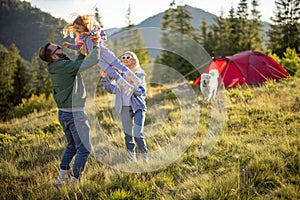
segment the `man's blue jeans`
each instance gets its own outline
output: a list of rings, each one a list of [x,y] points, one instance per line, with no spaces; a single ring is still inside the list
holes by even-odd
[[[70,164],[74,156],[76,155],[73,166],[73,173],[74,177],[79,178],[81,174],[84,169],[87,159],[91,151],[90,134],[90,127],[86,116],[83,111],[69,112],[59,111],[58,116],[61,125],[65,134],[67,141],[67,145],[62,158],[60,166],[60,169],[66,170],[70,170]]]

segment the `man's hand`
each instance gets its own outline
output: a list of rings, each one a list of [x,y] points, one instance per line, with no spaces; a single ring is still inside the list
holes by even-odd
[[[67,47],[68,49],[70,45],[70,43],[69,42],[63,42],[63,46]]]
[[[107,74],[105,71],[100,71],[101,77],[104,78],[108,75]]]

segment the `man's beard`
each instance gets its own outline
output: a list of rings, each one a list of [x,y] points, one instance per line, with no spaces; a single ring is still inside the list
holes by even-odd
[[[57,53],[55,54],[61,58],[59,59],[65,58],[68,56],[64,53]]]

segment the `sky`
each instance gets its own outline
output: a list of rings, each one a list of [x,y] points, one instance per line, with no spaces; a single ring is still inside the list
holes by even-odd
[[[133,24],[138,24],[149,17],[150,17],[164,11],[169,8],[169,5],[173,0],[24,0],[30,2],[33,7],[40,8],[42,11],[50,13],[52,16],[65,19],[67,22],[71,22],[75,18],[71,16],[73,13],[82,14],[89,14],[94,13],[95,8],[97,7],[104,27],[104,29],[126,27],[125,18],[129,5],[131,6],[131,19]],[[175,0],[177,5],[187,4],[193,7],[200,8],[215,15],[220,16],[222,10],[226,15],[227,15],[232,5],[236,9],[240,0]],[[258,9],[261,13],[262,17],[260,18],[264,21],[270,22],[270,17],[272,16],[275,9],[275,0],[259,0],[259,5]],[[250,4],[248,8],[252,8]],[[248,0],[249,4],[252,1]]]

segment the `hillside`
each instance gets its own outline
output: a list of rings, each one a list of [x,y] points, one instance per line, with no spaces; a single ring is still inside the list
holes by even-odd
[[[55,108],[38,112],[34,112],[26,117],[16,119],[0,124],[0,170],[1,182],[0,187],[1,199],[156,199],[287,199],[300,199],[300,177],[299,173],[300,159],[300,107],[299,103],[300,89],[300,79],[290,78],[279,83],[267,82],[258,87],[251,87],[237,88],[219,92],[217,100],[213,103],[204,103],[201,96],[196,100],[200,108],[197,120],[196,135],[189,147],[173,162],[158,170],[139,173],[125,172],[116,168],[136,170],[147,169],[144,163],[130,163],[126,165],[108,165],[102,162],[109,149],[108,144],[100,145],[101,140],[93,140],[94,154],[89,158],[86,170],[80,184],[70,188],[66,186],[58,190],[53,184],[57,176],[59,162],[65,143],[64,135],[57,120],[57,112]],[[148,108],[145,133],[150,154],[159,151],[176,139],[180,124],[183,131],[189,132],[194,125],[188,122],[181,124],[182,120],[191,119],[192,116],[182,116],[184,109],[195,109],[195,106],[180,107],[180,102],[167,87],[148,88]],[[113,146],[124,149],[123,136],[118,124],[113,115],[111,105],[112,96],[105,95],[95,98],[97,118],[102,129],[92,138],[105,136]],[[200,157],[199,150],[203,146],[204,138],[210,123],[214,123],[212,109],[216,103],[226,102],[226,119],[220,133],[216,139],[212,149],[206,156]],[[158,164],[174,156],[175,148],[158,159],[150,159],[149,165]],[[36,98],[19,108],[25,109],[36,104],[47,105],[52,104]],[[110,157],[110,161],[115,161],[114,157]],[[197,86],[194,92],[199,93]],[[93,107],[93,102],[87,104]]]
[[[52,17],[50,14],[43,12],[37,8],[33,8],[28,2],[16,0],[1,0],[0,9],[0,44],[4,45],[7,49],[13,42],[20,51],[20,55],[27,60],[30,61],[34,53],[38,51],[38,48],[50,40],[59,43],[63,40],[61,32],[62,27],[67,23],[63,20]]]

